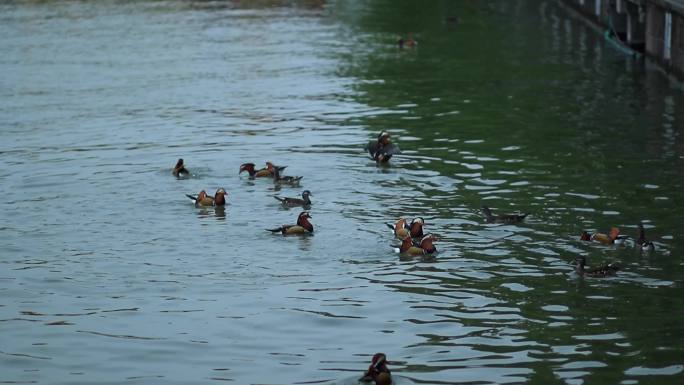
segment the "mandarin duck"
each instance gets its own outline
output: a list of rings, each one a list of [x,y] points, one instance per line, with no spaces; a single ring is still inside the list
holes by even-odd
[[[178,178],[186,177],[190,175],[189,171],[185,168],[184,164],[184,160],[181,158],[179,158],[172,172],[172,175]]]
[[[311,217],[307,211],[303,211],[303,212],[299,214],[296,224],[287,225],[283,225],[277,228],[266,230],[274,233],[278,233],[279,232],[284,235],[307,234],[311,234],[314,230],[314,226],[308,221]]]
[[[584,230],[581,235],[580,240],[585,241],[595,241],[604,244],[608,245],[613,244],[620,244],[628,237],[620,235],[620,230],[616,227],[612,227],[608,234],[598,232],[594,233],[590,233]]]
[[[296,206],[310,207],[311,203],[310,196],[313,196],[309,190],[304,190],[302,193],[302,199],[296,198],[286,198],[288,197],[283,198],[276,196],[273,197],[282,203],[282,205],[288,207],[298,207]]]
[[[376,353],[372,358],[371,364],[359,381],[364,382],[369,382],[373,381],[377,385],[390,385],[392,382],[391,373],[386,364],[386,355],[383,353]]]
[[[269,177],[273,176],[273,172],[274,168],[272,162],[266,162],[267,166],[268,167],[257,170],[255,168],[255,163],[244,163],[240,166],[239,173],[240,175],[243,171],[247,171],[250,177],[250,178],[259,177]]]
[[[274,166],[274,172],[273,177],[274,183],[279,184],[287,184],[293,186],[298,186],[300,181],[304,176],[281,176],[280,172],[288,166]]]
[[[409,48],[413,48],[417,46],[417,41],[413,39],[413,36],[410,32],[407,39],[402,38],[401,36],[397,43],[400,49],[403,49],[405,46]]]
[[[387,132],[383,131],[378,135],[377,140],[369,141],[366,147],[371,157],[378,163],[384,163],[388,162],[393,155],[401,153],[398,147],[391,142],[391,135]]]
[[[389,223],[385,223],[389,228],[393,230],[395,237],[402,240],[406,237],[410,235],[410,228],[405,218],[399,218],[395,224],[395,226]]]
[[[636,244],[636,246],[640,248],[643,251],[653,251],[655,250],[655,246],[653,242],[651,241],[646,240],[645,235],[645,231],[642,223],[638,223],[638,238]]]
[[[576,272],[581,276],[601,278],[611,276],[616,274],[620,268],[618,263],[614,262],[596,267],[587,269],[585,266],[586,264],[586,257],[580,256],[576,258],[575,264],[576,262],[575,268]]]
[[[523,221],[528,214],[527,213],[521,214],[507,214],[493,215],[490,209],[486,206],[482,206],[481,210],[485,217],[486,223],[496,223],[513,224],[518,223]]]
[[[399,250],[401,254],[411,255],[413,256],[434,254],[438,251],[432,242],[437,240],[435,236],[431,234],[428,234],[421,238],[420,242],[414,243],[410,236],[406,236],[403,240]]]
[[[223,188],[219,188],[213,197],[206,194],[205,190],[200,191],[200,192],[196,197],[188,194],[185,195],[192,200],[196,207],[225,206],[226,202],[227,191]]]

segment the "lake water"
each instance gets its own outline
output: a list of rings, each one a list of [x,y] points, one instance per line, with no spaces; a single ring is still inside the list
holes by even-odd
[[[556,2],[536,0],[401,2],[389,1],[13,1],[0,4],[0,214],[0,382],[52,384],[354,384],[376,351],[386,352],[397,384],[552,384],[676,384],[684,382],[684,268],[683,259],[684,93],[653,65],[629,59]],[[431,258],[401,258],[386,224],[400,217],[424,217],[427,231],[437,234],[439,254]],[[300,209],[282,209],[273,196],[298,196],[304,188],[312,191],[314,236],[282,237],[263,230],[295,221]],[[581,230],[604,231],[615,225],[632,237],[640,220],[658,249],[651,253],[578,241]],[[237,174],[241,162],[287,164],[287,175],[304,175],[301,188],[275,187],[272,182]],[[362,149],[365,143],[385,129],[404,152],[379,168]],[[585,255],[591,265],[619,259],[624,269],[613,279],[577,278],[572,264],[577,255]],[[185,195],[220,187],[229,192],[226,210],[196,209]],[[485,204],[497,212],[528,212],[522,225],[486,224],[479,210]],[[181,156],[193,176],[178,181],[169,171]],[[398,50],[396,40],[412,32],[418,47]]]

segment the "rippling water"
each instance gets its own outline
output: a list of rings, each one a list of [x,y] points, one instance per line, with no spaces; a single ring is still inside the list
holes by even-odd
[[[237,384],[354,383],[377,350],[387,353],[397,383],[571,383],[673,384],[684,381],[683,273],[681,236],[684,98],[679,88],[650,65],[636,62],[611,49],[598,34],[552,1],[442,1],[423,5],[370,0],[361,2],[23,1],[0,4],[0,182],[2,220],[0,227],[0,382],[67,384],[188,384],[230,381]],[[422,216],[438,238],[439,255],[425,259],[401,258],[385,224],[401,216]],[[315,236],[282,238],[263,229],[294,221],[299,211],[282,209],[272,195],[296,196],[305,188],[312,191]],[[633,236],[641,220],[658,249],[645,255],[629,247],[609,247],[577,241],[582,229],[605,231],[612,225]],[[237,175],[241,162],[288,164],[287,174],[304,175],[302,188],[282,187]],[[379,168],[363,153],[363,143],[387,129],[404,151],[388,168]],[[590,264],[619,259],[625,269],[612,279],[579,279],[570,265],[577,255],[587,255]],[[226,210],[196,209],[184,195],[223,187],[230,193]],[[486,204],[498,212],[530,212],[524,225],[486,225],[478,209]],[[178,157],[183,157],[193,176],[177,181],[169,172]],[[412,32],[419,43],[416,49],[397,50],[395,40]]]

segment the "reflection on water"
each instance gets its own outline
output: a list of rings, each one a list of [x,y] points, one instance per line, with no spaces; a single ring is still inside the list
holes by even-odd
[[[606,47],[601,36],[552,2],[534,0],[403,3],[379,0],[364,2],[117,2],[23,2],[0,5],[2,17],[0,111],[2,212],[0,274],[0,382],[73,384],[118,383],[355,383],[376,351],[386,352],[396,383],[678,383],[684,379],[682,312],[681,196],[684,149],[680,135],[684,98],[661,74]],[[395,253],[398,244],[385,224],[401,217],[424,217],[427,231],[438,236],[436,257],[408,258]],[[295,222],[300,209],[285,209],[273,196],[299,196],[306,188],[316,197],[310,209],[316,235],[301,237],[273,235],[265,229]],[[657,251],[641,252],[632,245],[607,246],[579,241],[581,231],[606,231],[614,225],[633,238],[641,221]],[[288,164],[287,175],[304,175],[300,188],[237,175],[242,162]],[[387,167],[377,167],[362,147],[380,131],[389,131],[402,150]],[[591,265],[620,259],[624,270],[611,279],[578,278],[573,269],[575,256],[584,254]],[[184,195],[226,187],[227,207],[196,208]],[[523,224],[486,224],[480,209],[484,204],[497,213],[529,212]],[[178,180],[169,174],[178,157],[183,157],[192,176]],[[398,49],[396,40],[411,33],[419,43],[415,49]]]

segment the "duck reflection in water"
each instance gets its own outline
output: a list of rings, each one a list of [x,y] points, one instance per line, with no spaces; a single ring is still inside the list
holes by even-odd
[[[224,221],[227,216],[226,206],[216,206],[214,207],[200,207],[197,213],[198,218],[209,218],[213,217],[220,221]]]
[[[481,211],[485,217],[487,223],[513,224],[519,223],[523,221],[527,217],[528,213],[516,214],[503,214],[495,215],[491,212],[490,208],[486,206],[482,206]]]
[[[618,262],[613,262],[596,267],[592,268],[586,268],[586,257],[582,256],[576,257],[575,266],[575,270],[578,275],[584,277],[605,278],[611,276],[616,275],[620,267]]]

